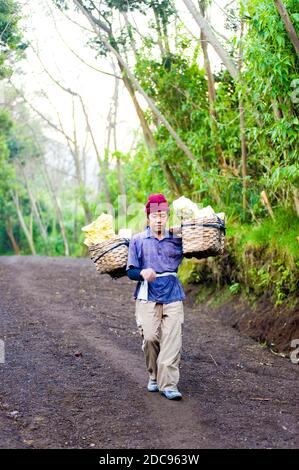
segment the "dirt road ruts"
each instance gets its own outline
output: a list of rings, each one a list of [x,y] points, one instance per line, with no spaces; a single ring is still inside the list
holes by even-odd
[[[140,340],[135,324],[133,291],[135,283],[126,278],[113,281],[107,276],[99,276],[89,259],[13,256],[0,258],[0,339],[5,341],[6,362],[0,366],[0,448],[7,448],[180,448],[295,448],[299,445],[298,388],[299,368],[288,360],[273,355],[251,339],[224,325],[218,316],[205,308],[185,306],[180,387],[183,397],[182,402],[171,402],[160,396],[146,391],[147,380]]]

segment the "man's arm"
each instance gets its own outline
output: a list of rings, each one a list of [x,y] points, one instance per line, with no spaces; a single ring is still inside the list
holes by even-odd
[[[127,273],[128,277],[132,280],[139,281],[147,280],[149,282],[153,282],[156,278],[156,272],[151,268],[144,269],[132,267],[131,266],[128,270],[127,268]]]
[[[151,268],[144,269],[140,268],[140,260],[138,256],[138,250],[136,244],[136,239],[132,238],[129,245],[129,250],[127,266],[127,274],[130,279],[140,281],[147,280],[145,281],[151,282],[156,279],[156,272]]]
[[[127,272],[128,277],[132,280],[139,281],[143,281],[144,279],[140,274],[140,272],[143,270],[140,268],[132,267],[128,269]]]

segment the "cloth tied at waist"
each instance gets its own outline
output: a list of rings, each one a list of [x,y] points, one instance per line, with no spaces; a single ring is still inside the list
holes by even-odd
[[[148,299],[148,281],[145,280],[141,282],[141,283],[139,291],[137,298],[138,300],[142,300],[147,301]],[[162,277],[171,275],[177,277],[178,277],[177,273],[175,272],[164,272],[162,273],[157,273],[156,277]]]

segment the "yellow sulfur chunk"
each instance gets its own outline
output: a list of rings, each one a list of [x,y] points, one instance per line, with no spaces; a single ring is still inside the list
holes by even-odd
[[[81,229],[85,234],[86,237],[84,241],[84,245],[90,246],[101,242],[108,239],[114,238],[116,235],[113,229],[113,219],[110,214],[102,213],[97,219],[90,224],[86,226]]]

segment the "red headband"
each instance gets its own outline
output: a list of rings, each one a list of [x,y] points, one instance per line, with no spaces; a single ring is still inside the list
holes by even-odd
[[[145,211],[148,216],[151,212],[164,211],[169,211],[169,206],[167,201],[164,195],[159,193],[160,194],[151,194],[148,198],[148,200],[145,206]]]

